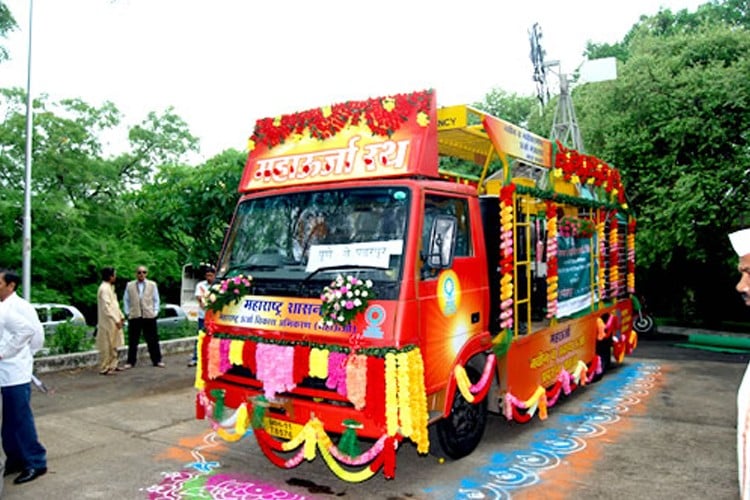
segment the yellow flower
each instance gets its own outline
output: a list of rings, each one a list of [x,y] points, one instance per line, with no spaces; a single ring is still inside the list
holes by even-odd
[[[430,124],[429,116],[425,113],[421,111],[417,114],[416,120],[418,125],[425,127]]]
[[[281,116],[276,116],[273,121],[273,125],[277,127],[281,125]]]
[[[321,107],[321,112],[322,110],[323,117],[328,118],[332,113],[332,109],[330,105],[326,106]]]
[[[385,110],[389,112],[393,111],[395,108],[395,99],[388,97],[389,98],[384,98],[382,101],[382,105]]]
[[[247,143],[247,148],[248,152],[250,152],[254,150],[256,146],[255,140],[249,139]]]

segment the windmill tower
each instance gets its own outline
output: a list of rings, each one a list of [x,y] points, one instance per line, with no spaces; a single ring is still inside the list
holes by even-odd
[[[539,24],[535,23],[529,31],[529,37],[531,48],[530,58],[534,67],[533,79],[536,83],[537,91],[537,96],[542,107],[549,101],[549,90],[547,80],[548,72],[558,76],[560,94],[558,104],[556,108],[550,133],[550,140],[558,140],[563,144],[583,153],[584,147],[569,89],[570,82],[567,74],[563,73],[560,62],[556,60],[544,61],[545,53],[541,45],[542,32]]]

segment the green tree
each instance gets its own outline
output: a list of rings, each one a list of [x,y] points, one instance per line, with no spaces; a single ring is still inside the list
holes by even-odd
[[[573,94],[587,149],[621,169],[630,198],[638,214],[639,228],[637,239],[642,280],[654,295],[665,296],[668,292],[659,286],[666,283],[686,300],[661,305],[677,316],[695,315],[694,319],[714,323],[728,310],[720,302],[730,302],[732,276],[728,276],[727,263],[731,260],[725,235],[734,227],[737,216],[746,212],[747,196],[750,191],[750,152],[747,132],[750,126],[750,35],[746,10],[738,17],[742,1],[705,4],[694,13],[661,11],[656,16],[641,19],[616,52],[625,49],[628,54],[618,63],[618,80],[580,86]],[[606,55],[613,47],[592,47],[591,54]]]
[[[9,33],[17,28],[17,24],[6,3],[0,2],[0,38],[6,38]],[[0,62],[6,61],[9,57],[9,54],[6,48],[2,45],[0,45]]]
[[[203,165],[197,167],[179,166],[166,166],[159,171],[153,183],[146,185],[137,193],[133,195],[138,214],[134,221],[136,231],[144,237],[154,241],[163,241],[180,255],[185,263],[216,262],[232,214],[239,197],[237,189],[246,159],[246,153],[230,149],[210,159]]]

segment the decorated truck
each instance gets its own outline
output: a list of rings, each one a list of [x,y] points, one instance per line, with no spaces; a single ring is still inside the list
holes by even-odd
[[[196,418],[209,420],[218,435],[231,442],[250,436],[273,464],[288,469],[319,456],[342,481],[362,482],[382,470],[386,479],[395,477],[398,447],[412,445],[419,453],[457,459],[472,453],[482,438],[491,413],[520,422],[547,417],[547,410],[575,389],[596,380],[636,346],[631,295],[635,294],[635,221],[617,170],[598,158],[579,153],[470,106],[436,107],[435,92],[430,90],[343,103],[258,121],[248,144],[249,154],[239,188],[240,196],[217,267],[217,282],[208,297],[205,331],[199,334],[199,361],[196,373]]]

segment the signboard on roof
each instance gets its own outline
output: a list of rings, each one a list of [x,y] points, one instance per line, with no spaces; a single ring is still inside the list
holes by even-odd
[[[248,143],[249,155],[239,187],[240,192],[285,186],[391,176],[421,175],[438,177],[436,111],[435,96],[432,90],[343,103],[278,117],[259,120]]]
[[[485,114],[483,118],[483,124],[496,150],[516,158],[525,160],[533,164],[550,168],[552,164],[552,145],[550,141],[529,131],[504,120]]]

